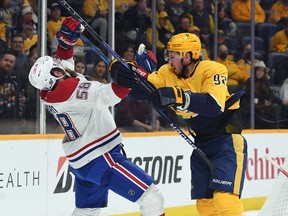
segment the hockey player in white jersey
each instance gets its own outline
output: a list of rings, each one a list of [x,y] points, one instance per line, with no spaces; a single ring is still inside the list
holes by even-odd
[[[165,216],[163,207],[164,203],[162,194],[153,183],[153,179],[139,167],[127,160],[126,156],[121,153],[121,147],[122,137],[116,126],[108,107],[116,104],[130,92],[129,86],[112,83],[106,84],[102,84],[96,81],[87,81],[83,75],[74,72],[73,53],[73,46],[80,35],[81,24],[71,17],[67,17],[63,22],[61,28],[56,34],[59,44],[55,57],[45,56],[38,59],[33,66],[29,74],[29,80],[34,87],[41,90],[40,95],[42,100],[46,107],[53,115],[62,127],[65,134],[65,138],[62,144],[65,153],[68,159],[71,170],[75,176],[75,203],[76,207],[71,216],[96,216],[100,215],[100,209],[107,206],[108,194],[109,189],[130,201],[138,203],[140,207],[141,215],[146,216]]]

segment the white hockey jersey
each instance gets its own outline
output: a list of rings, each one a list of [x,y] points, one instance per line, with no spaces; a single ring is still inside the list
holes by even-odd
[[[122,137],[116,126],[113,117],[107,107],[117,104],[124,97],[128,94],[128,89],[118,86],[112,83],[108,84],[103,84],[96,81],[88,81],[80,76],[76,78],[69,78],[60,82],[54,90],[50,91],[41,91],[41,98],[49,112],[53,114],[55,118],[62,127],[66,135],[62,145],[71,166],[76,169],[81,167],[113,148],[122,141]]]

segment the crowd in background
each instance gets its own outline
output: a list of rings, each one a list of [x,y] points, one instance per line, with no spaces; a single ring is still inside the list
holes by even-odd
[[[241,117],[244,128],[250,128],[250,111],[251,73],[255,74],[254,90],[255,128],[288,128],[288,69],[288,0],[261,0],[255,1],[254,71],[251,72],[251,12],[251,0],[218,0],[217,12],[213,0],[156,0],[157,9],[156,20],[156,54],[158,62],[157,68],[166,63],[164,56],[166,44],[172,35],[183,32],[189,32],[198,35],[202,43],[201,60],[213,59],[225,65],[228,70],[228,89],[232,93],[240,89],[245,89],[247,93],[242,102]],[[37,92],[30,84],[28,80],[28,74],[31,67],[38,57],[40,50],[37,46],[39,25],[38,20],[38,0],[3,0],[0,4],[0,122],[14,122],[12,129],[2,130],[0,133],[30,133],[26,126],[23,130],[16,129],[20,122],[35,121],[37,117]],[[148,49],[152,49],[152,19],[151,0],[115,0],[115,40],[116,52],[122,57],[128,60],[133,60],[138,45],[144,43]],[[115,107],[115,119],[118,126],[124,131],[155,131],[169,129],[168,125],[154,113],[149,103],[136,101],[129,96]],[[100,58],[90,46],[79,40],[76,44],[74,50],[75,64],[75,71],[84,74],[88,80],[96,80],[103,83],[109,83],[108,64]],[[108,40],[108,0],[86,0],[80,1],[66,0],[104,40]],[[71,15],[55,1],[48,0],[47,45],[47,55],[54,55],[58,43],[55,35],[65,17]],[[106,50],[89,35],[83,34],[106,54]],[[178,118],[166,110],[170,118],[180,125],[184,125]],[[215,26],[217,26],[217,40],[214,40]],[[47,121],[54,125],[48,114]],[[217,25],[214,19],[217,14]],[[217,53],[213,50],[217,45]]]

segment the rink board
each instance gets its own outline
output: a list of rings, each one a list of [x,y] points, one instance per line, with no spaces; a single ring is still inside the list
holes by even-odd
[[[68,168],[67,160],[63,153],[61,143],[63,135],[1,135],[0,140],[0,202],[1,216],[20,216],[24,215],[35,216],[69,216],[74,208],[74,178]],[[190,200],[190,175],[189,160],[192,150],[189,144],[175,132],[163,132],[161,133],[142,133],[124,134],[124,143],[127,156],[155,179],[155,183],[164,194],[165,200],[166,215],[188,215],[197,215],[195,209],[195,202]],[[279,130],[277,131],[245,131],[243,135],[248,140],[248,162],[246,172],[246,180],[243,192],[243,202],[246,210],[259,209],[273,186],[275,178],[280,173],[264,160],[263,156],[268,153],[282,164],[288,152],[288,130]],[[138,205],[125,200],[112,192],[110,192],[108,207],[102,210],[101,215],[139,215]]]

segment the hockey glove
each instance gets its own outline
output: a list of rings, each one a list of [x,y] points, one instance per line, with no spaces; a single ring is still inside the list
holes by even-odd
[[[112,81],[117,85],[124,87],[131,88],[136,84],[137,84],[138,80],[135,73],[136,69],[136,68],[131,62],[127,62],[128,66],[129,64],[130,69],[128,69],[120,62],[116,60],[115,60],[111,62],[109,68],[111,76]]]
[[[152,93],[150,97],[150,101],[154,106],[159,108],[172,107],[181,107],[185,105],[186,100],[184,92],[181,88],[177,87],[164,87],[156,90]]]
[[[143,71],[146,72],[146,76],[142,76],[143,78],[147,78],[149,74],[155,71],[157,64],[157,60],[155,56],[151,50],[149,50],[145,49],[145,45],[144,44],[140,44],[138,48],[138,50],[135,55],[135,63],[137,64],[137,68],[138,68]]]
[[[74,19],[74,18],[70,16],[66,18],[65,18],[63,22],[59,31],[57,31],[56,36],[60,46],[64,48],[65,49],[70,49],[74,46],[76,42],[79,38],[80,36],[80,32],[82,31],[80,22]]]

